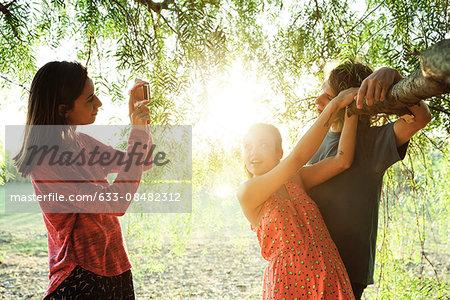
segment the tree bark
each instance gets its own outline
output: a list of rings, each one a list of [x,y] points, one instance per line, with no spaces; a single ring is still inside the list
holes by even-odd
[[[417,104],[419,101],[433,97],[442,95],[450,92],[450,39],[445,39],[428,48],[420,53],[420,69],[416,70],[407,77],[401,80],[389,90],[385,101],[381,102],[376,102],[371,106],[367,106],[364,101],[363,109],[357,109],[354,102],[349,109],[349,114],[358,114],[375,115],[379,113],[395,114],[400,116],[406,114],[411,114],[407,107]]]

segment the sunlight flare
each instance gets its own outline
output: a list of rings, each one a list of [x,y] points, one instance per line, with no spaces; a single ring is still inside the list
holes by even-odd
[[[204,111],[204,116],[201,120],[194,128],[197,134],[203,137],[215,137],[225,145],[239,141],[247,129],[254,123],[266,120],[270,112],[266,110],[261,109],[265,107],[261,103],[273,96],[269,86],[257,78],[253,72],[246,72],[241,63],[236,62],[232,66],[228,74],[221,79],[221,82],[213,81],[207,86],[209,98]]]

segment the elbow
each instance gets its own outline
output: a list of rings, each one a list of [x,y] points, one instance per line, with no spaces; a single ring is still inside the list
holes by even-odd
[[[342,172],[350,168],[353,163],[354,159],[354,153],[347,153],[344,155],[345,154],[341,151],[339,151],[339,152],[335,157],[336,161],[337,169],[339,172]]]
[[[420,103],[418,104],[422,105],[422,107],[420,111],[414,112],[414,114],[415,122],[413,123],[415,126],[417,130],[417,131],[422,129],[432,120],[432,116],[430,111],[425,103],[423,101]]]
[[[343,164],[342,164],[341,168],[341,172],[342,172],[350,168],[352,164],[352,162],[347,163]]]
[[[354,159],[344,159],[346,160],[341,160],[339,163],[339,171],[342,172],[348,169],[352,166],[353,160]]]
[[[115,213],[111,214],[111,215],[119,217],[121,217],[125,215],[125,212],[121,213]]]
[[[148,164],[144,163],[143,170],[141,171],[145,172],[153,168],[153,163]]]
[[[416,132],[425,128],[427,124],[431,121],[431,114],[427,113],[429,114],[422,116],[419,118],[417,118],[413,124],[415,131]]]
[[[419,129],[423,129],[432,119],[432,118],[431,114],[429,110],[427,110],[427,112],[423,117],[419,125],[420,125],[421,128]]]

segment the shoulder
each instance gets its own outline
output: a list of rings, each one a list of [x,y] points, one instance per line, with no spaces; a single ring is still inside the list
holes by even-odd
[[[341,132],[333,132],[329,131],[326,135],[324,139],[318,149],[311,158],[308,162],[307,165],[311,165],[320,161],[330,156],[334,156],[339,142]]]
[[[394,132],[393,131],[394,126],[395,122],[389,122],[389,123],[379,126],[373,126],[367,127],[358,132],[359,133],[367,135],[377,135],[383,132],[390,131]]]
[[[79,132],[77,132],[77,140],[79,144],[81,144],[82,147],[88,149],[93,149],[96,147],[101,148],[101,149],[109,147],[109,146],[100,141],[93,137],[87,134]]]
[[[358,142],[368,143],[372,143],[377,141],[378,140],[387,140],[391,139],[395,142],[394,122],[393,122],[380,126],[372,126],[361,129],[358,128],[357,137]]]
[[[86,141],[99,143],[99,141],[91,136],[87,134],[81,132],[77,132],[77,140],[80,141]]]
[[[80,139],[92,138],[92,137],[84,133],[80,132],[76,132],[77,138]]]
[[[376,173],[382,173],[390,166],[396,162],[403,159],[405,157],[408,143],[400,147],[397,147],[396,136],[394,129],[395,121],[381,126],[372,126],[363,131],[363,136],[358,140],[357,147],[358,149],[356,153],[361,152],[365,162],[369,163]]]

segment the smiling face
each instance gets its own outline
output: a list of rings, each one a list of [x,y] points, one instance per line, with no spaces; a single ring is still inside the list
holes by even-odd
[[[320,115],[325,108],[332,99],[336,97],[336,95],[327,80],[323,83],[322,88],[322,94],[317,98],[315,102],[318,114]]]
[[[281,139],[278,147],[274,135],[272,132],[263,127],[256,128],[250,129],[244,140],[244,161],[246,169],[255,176],[263,175],[275,167],[280,161],[283,154],[281,148]]]
[[[94,85],[91,79],[89,77],[86,81],[82,94],[74,101],[73,108],[65,113],[65,115],[68,125],[85,125],[94,123],[95,121],[98,110],[98,108],[102,106],[102,103],[94,93]]]

